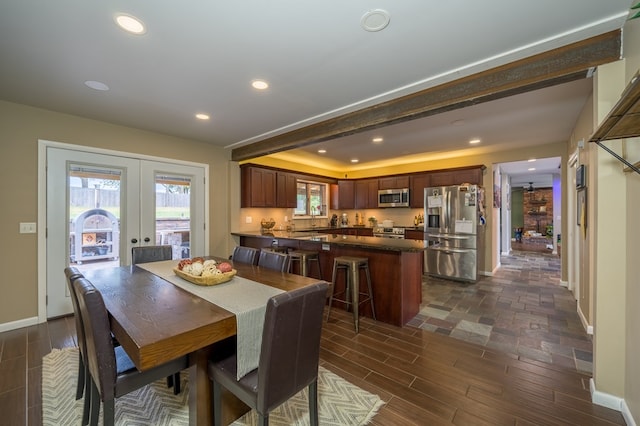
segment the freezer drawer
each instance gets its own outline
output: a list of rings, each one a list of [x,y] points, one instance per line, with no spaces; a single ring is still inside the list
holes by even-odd
[[[452,248],[435,246],[431,246],[425,250],[425,268],[427,273],[436,276],[457,280],[476,282],[478,273],[477,266],[477,249],[472,249]]]

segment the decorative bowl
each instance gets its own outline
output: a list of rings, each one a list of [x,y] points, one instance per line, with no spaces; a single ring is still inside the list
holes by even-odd
[[[272,218],[268,221],[262,218],[261,224],[262,230],[271,230],[275,225],[276,224],[274,220]]]
[[[197,276],[186,273],[182,271],[177,268],[172,269],[176,275],[194,284],[202,286],[211,286],[224,283],[229,281],[237,274],[237,270],[233,269],[229,272],[214,275],[206,276]]]

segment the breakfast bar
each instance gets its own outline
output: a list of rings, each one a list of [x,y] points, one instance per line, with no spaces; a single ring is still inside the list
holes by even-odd
[[[422,260],[426,242],[422,241],[351,235],[332,234],[330,228],[317,231],[298,232],[274,231],[270,233],[254,232],[232,232],[233,236],[238,237],[240,245],[257,248],[275,248],[280,249],[318,251],[323,279],[330,282],[334,258],[341,256],[365,257],[369,259],[375,310],[377,320],[394,325],[401,326],[407,323],[418,313],[421,300]],[[369,317],[373,316],[369,305],[362,305],[361,314]],[[310,273],[315,277],[319,278],[314,268]],[[338,285],[344,285],[341,281]]]

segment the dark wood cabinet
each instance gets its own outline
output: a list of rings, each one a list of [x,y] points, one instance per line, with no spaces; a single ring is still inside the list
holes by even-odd
[[[338,191],[339,209],[351,209],[355,208],[355,184],[353,180],[338,180]]]
[[[393,189],[410,188],[410,181],[409,176],[404,176],[394,176],[382,177],[378,179],[378,185],[379,189]]]
[[[430,173],[430,186],[434,187],[439,186],[459,185],[464,183],[468,183],[482,185],[482,178],[483,168],[479,167],[474,168],[458,169],[439,171]]]
[[[258,167],[247,166],[241,169],[241,207],[275,207],[277,202],[276,195],[276,173],[274,170],[258,168]]]
[[[378,208],[378,179],[363,179],[355,181],[355,209],[365,209]]]
[[[295,208],[297,204],[297,188],[295,175],[284,172],[277,172],[276,207],[287,208]]]
[[[405,239],[420,240],[424,240],[424,230],[422,229],[405,229]]]
[[[410,181],[410,190],[409,199],[411,208],[424,208],[424,189],[429,187],[431,185],[430,176],[427,172],[423,174],[412,175]]]

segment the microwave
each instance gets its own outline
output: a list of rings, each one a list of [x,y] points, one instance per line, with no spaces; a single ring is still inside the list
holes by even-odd
[[[402,188],[400,189],[396,189],[378,190],[378,208],[395,207],[409,207],[409,188]]]

